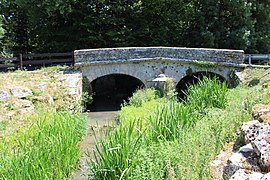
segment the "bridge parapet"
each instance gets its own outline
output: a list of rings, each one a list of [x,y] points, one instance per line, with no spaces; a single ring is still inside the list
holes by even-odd
[[[149,60],[158,60],[163,59],[163,60],[186,61],[206,61],[219,63],[242,64],[245,56],[244,51],[240,50],[217,49],[195,48],[169,47],[128,47],[124,48],[110,48],[94,49],[76,50],[74,53],[75,62],[75,66],[85,66],[93,64],[109,64],[114,63],[137,62]]]

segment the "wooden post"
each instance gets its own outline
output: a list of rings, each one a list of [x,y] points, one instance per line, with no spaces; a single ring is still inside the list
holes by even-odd
[[[21,53],[19,55],[19,67],[22,71],[23,67],[23,57]]]

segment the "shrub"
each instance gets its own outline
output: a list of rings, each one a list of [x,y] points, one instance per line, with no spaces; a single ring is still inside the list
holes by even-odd
[[[141,89],[137,90],[134,94],[133,92],[133,96],[129,98],[129,100],[128,105],[138,107],[142,106],[143,103],[153,100],[159,97],[158,94],[159,94],[158,91],[153,88],[148,88],[144,89]]]

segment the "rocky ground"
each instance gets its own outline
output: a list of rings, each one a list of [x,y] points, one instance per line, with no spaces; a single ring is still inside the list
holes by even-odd
[[[269,99],[264,99],[265,104],[256,104],[252,107],[251,114],[251,121],[247,122],[243,124],[239,131],[240,136],[238,140],[233,142],[227,143],[221,151],[220,153],[211,164],[211,179],[216,180],[265,180],[270,179],[270,103]],[[242,81],[250,86],[254,86],[260,83],[265,90],[261,93],[269,93],[269,89],[268,84],[269,84],[270,76],[268,72],[265,73],[257,78],[252,77],[252,79],[248,79],[251,74],[245,72],[240,75]],[[259,81],[264,78],[263,82]]]
[[[79,110],[80,106],[82,82],[81,75],[79,72],[65,68],[50,68],[33,71],[19,71],[4,73],[0,73],[0,137],[17,129],[26,125],[28,120],[32,115],[41,111],[70,110],[75,111]]]

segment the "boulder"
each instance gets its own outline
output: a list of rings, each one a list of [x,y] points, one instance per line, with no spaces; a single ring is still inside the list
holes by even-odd
[[[252,148],[251,144],[247,144],[239,149],[239,151],[233,154],[229,159],[226,166],[224,168],[223,174],[223,178],[226,180],[230,179],[238,170],[243,169],[250,171],[260,171],[260,167],[258,165],[259,159],[257,158],[253,148]]]
[[[8,100],[10,96],[10,94],[6,91],[0,90],[0,101],[4,102]]]
[[[241,128],[241,136],[245,143],[248,144],[253,141],[255,140],[259,133],[260,123],[260,122],[256,120],[252,120],[254,121],[251,121],[243,123],[242,127]]]
[[[259,164],[261,169],[265,172],[269,172],[270,170],[270,128],[270,124],[268,123],[260,123],[259,125],[255,124],[256,125],[251,126],[253,130],[251,131],[246,131],[246,139],[250,140],[251,142],[251,144],[255,152],[259,159]]]
[[[15,88],[11,88],[10,90],[12,95],[18,98],[22,99],[28,97],[26,96],[30,96],[33,95],[32,91],[30,89],[23,87],[17,87]]]
[[[236,172],[230,179],[231,180],[260,180],[265,176],[262,173],[258,172],[247,172],[246,170],[242,169],[241,169],[237,171]]]

